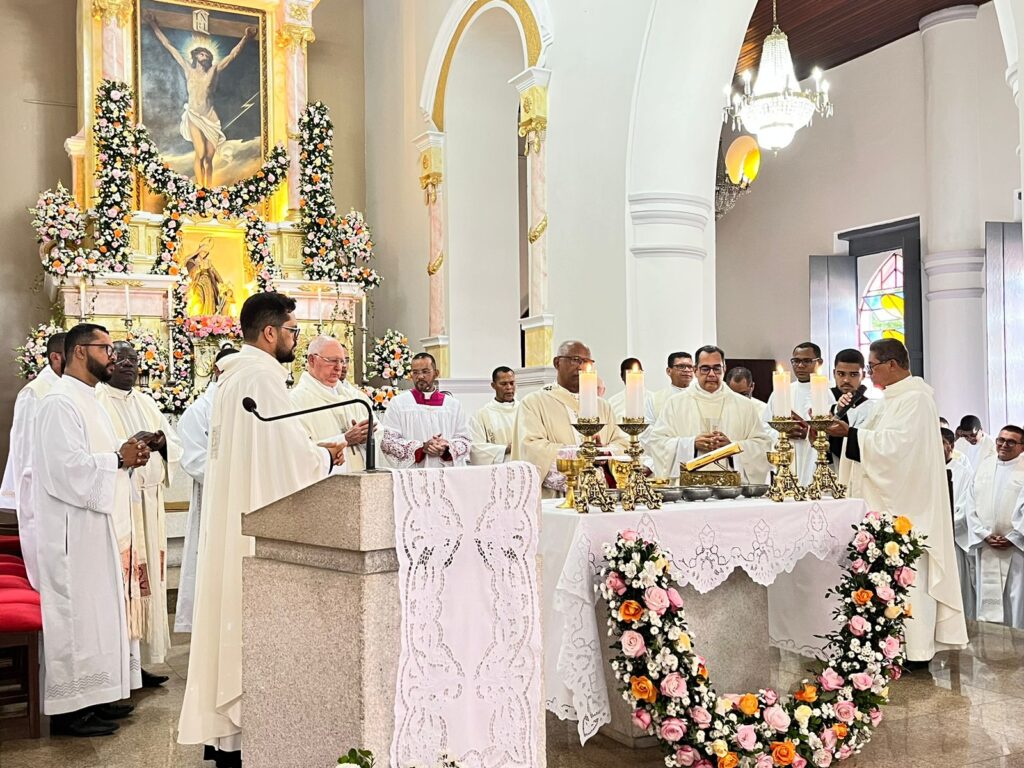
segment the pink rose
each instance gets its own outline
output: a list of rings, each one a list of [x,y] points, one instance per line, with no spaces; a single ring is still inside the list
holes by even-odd
[[[868,690],[872,688],[874,680],[871,674],[862,672],[851,675],[850,679],[853,686],[859,690]]]
[[[843,745],[837,753],[836,758],[841,761],[848,759],[853,753],[853,749],[848,745]]]
[[[856,705],[852,701],[845,700],[836,702],[834,706],[834,710],[837,718],[842,722],[849,724],[854,721],[857,711]]]
[[[882,654],[888,659],[892,659],[899,655],[901,648],[901,642],[896,638],[888,635],[883,642],[882,647]]]
[[[709,726],[712,718],[708,710],[700,706],[694,706],[689,709],[690,719],[700,728],[705,728]]]
[[[791,723],[791,718],[781,707],[775,705],[766,708],[763,713],[763,718],[765,723],[775,730],[781,733],[787,731]]]
[[[869,533],[863,530],[858,532],[853,539],[853,544],[857,552],[864,553],[874,541],[874,537]]]
[[[835,691],[842,687],[845,682],[843,677],[829,666],[822,673],[818,679],[825,691]]]
[[[687,768],[695,763],[699,757],[699,753],[693,748],[689,746],[683,746],[676,750],[675,754],[675,758],[679,765]]]
[[[627,630],[622,634],[621,641],[621,645],[623,652],[627,657],[636,658],[642,655],[646,652],[646,647],[644,639],[639,633],[632,630]]]
[[[757,757],[756,764],[756,768],[774,768],[774,762],[770,753],[762,753]]]
[[[680,740],[685,736],[687,728],[685,722],[675,717],[670,717],[663,720],[660,727],[660,737],[671,744]]]
[[[893,680],[899,680],[901,677],[903,672],[902,668],[896,665],[892,665],[887,668],[887,670]]]
[[[768,707],[777,703],[779,697],[777,692],[773,689],[769,688],[763,690],[762,697],[763,703]]]
[[[793,762],[791,764],[793,768],[805,768],[807,763],[805,758],[804,758],[798,754],[794,758]]]
[[[668,600],[673,610],[677,610],[683,607],[683,602],[679,592],[674,587],[670,587],[667,591]]]
[[[887,603],[895,599],[895,592],[890,586],[883,584],[876,586],[875,592],[878,598],[882,601]]]
[[[862,637],[870,628],[870,623],[861,616],[853,616],[848,623],[848,626],[852,634],[858,637]]]
[[[648,587],[644,593],[644,601],[647,608],[659,616],[663,615],[670,605],[668,596],[665,590],[659,587]]]
[[[651,724],[651,716],[645,709],[637,709],[633,711],[632,719],[633,723],[640,729],[646,732]]]
[[[735,741],[741,749],[749,751],[753,749],[757,739],[756,731],[753,725],[748,725],[739,726],[736,732]]]
[[[916,578],[916,574],[914,570],[906,566],[902,566],[895,571],[894,576],[897,583],[904,587],[909,587],[913,585]]]
[[[626,584],[618,572],[612,571],[608,576],[605,583],[608,589],[618,595],[624,594],[627,588]]]
[[[713,768],[712,764],[708,759],[703,759],[695,764],[694,768]]]
[[[831,764],[833,757],[831,751],[826,749],[818,749],[812,755],[814,764],[820,768],[828,768]]]
[[[631,529],[625,529],[619,533],[620,538],[627,542],[634,542],[638,539],[638,534],[635,530]]]
[[[869,711],[869,716],[872,727],[877,727],[883,718],[883,713],[878,709],[876,708]]]
[[[852,562],[851,567],[852,571],[857,574],[865,574],[869,572],[869,567],[867,563],[861,558],[857,558]]]
[[[871,520],[881,520],[881,513],[876,510],[871,510],[866,514],[865,518]]]
[[[827,749],[832,750],[835,746],[837,742],[837,737],[833,729],[830,727],[824,729],[819,735],[823,745]]]
[[[673,672],[664,677],[660,684],[660,689],[663,694],[671,698],[680,698],[685,696],[687,689],[685,680],[679,672]]]

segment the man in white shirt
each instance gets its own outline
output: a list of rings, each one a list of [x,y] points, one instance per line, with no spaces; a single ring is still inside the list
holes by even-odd
[[[939,428],[942,436],[953,521],[954,542],[956,546],[956,556],[961,588],[965,619],[976,620],[976,571],[975,554],[971,552],[968,520],[973,517],[975,504],[973,474],[967,461],[959,461],[953,458],[955,438],[954,433],[947,428]]]
[[[974,470],[976,472],[983,462],[996,454],[996,447],[993,439],[983,431],[980,419],[972,414],[963,417],[956,431],[957,439],[955,448],[966,457]]]
[[[437,390],[438,372],[434,358],[428,353],[422,352],[412,357],[411,372],[414,389],[400,393],[390,403],[381,424],[381,452],[393,468],[438,468],[467,465],[472,441],[467,422],[460,403],[452,395]]]
[[[486,404],[470,419],[469,427],[473,442],[471,448],[470,463],[474,465],[498,464],[508,461],[511,454],[514,437],[515,421],[519,405],[516,399],[516,383],[514,370],[506,366],[500,366],[492,372],[491,387],[495,394],[494,398]]]
[[[692,356],[688,352],[678,351],[668,355],[666,372],[671,384],[666,388],[656,392],[652,395],[655,420],[659,416],[669,398],[687,389],[693,381],[695,368]]]

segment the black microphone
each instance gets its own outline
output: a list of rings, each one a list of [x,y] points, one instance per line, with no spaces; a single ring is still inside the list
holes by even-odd
[[[850,402],[844,407],[836,409],[835,419],[842,419],[851,409],[855,408],[860,404],[864,402],[868,399],[865,394],[867,390],[866,385],[861,385],[855,392]]]
[[[375,460],[374,419],[372,408],[367,402],[361,399],[353,399],[264,418],[258,411],[256,402],[250,397],[243,397],[241,404],[244,410],[252,414],[261,421],[270,422],[349,405],[357,404],[363,406],[367,410],[368,432],[366,442],[366,462],[365,471],[370,472],[376,471]]]

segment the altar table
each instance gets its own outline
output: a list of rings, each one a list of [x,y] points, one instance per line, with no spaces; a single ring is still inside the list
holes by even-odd
[[[819,655],[825,642],[819,637],[833,630],[833,603],[824,597],[827,588],[838,583],[852,529],[869,510],[862,499],[775,503],[765,499],[666,503],[661,510],[583,514],[557,508],[559,499],[543,501],[541,545],[543,580],[545,703],[558,717],[577,721],[581,744],[614,719],[610,696],[619,696],[606,682],[609,639],[604,614],[605,604],[595,590],[604,557],[601,546],[614,540],[618,531],[631,528],[669,550],[689,614],[698,652],[706,656],[715,683],[715,639],[757,639],[758,627],[772,645],[809,656]],[[766,672],[754,656],[737,660],[756,675]],[[616,705],[615,730],[621,732],[626,710]],[[722,604],[700,597],[718,588]]]

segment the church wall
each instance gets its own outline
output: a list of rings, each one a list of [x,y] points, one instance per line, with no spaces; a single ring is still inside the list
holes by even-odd
[[[763,153],[760,174],[752,189],[717,225],[717,296],[719,341],[735,357],[788,359],[794,343],[809,336],[808,255],[834,253],[836,233],[889,220],[921,215],[922,251],[927,253],[927,174],[925,138],[925,87],[922,37],[918,32],[826,73],[836,101],[835,115],[798,132],[792,144],[777,154]],[[980,198],[982,220],[1011,220],[1013,190],[1019,186],[1016,107],[1004,79],[1005,62],[993,6],[989,3],[979,10],[979,50],[978,96],[982,118],[975,151],[979,154],[981,183]],[[726,147],[735,134],[724,132]]]

